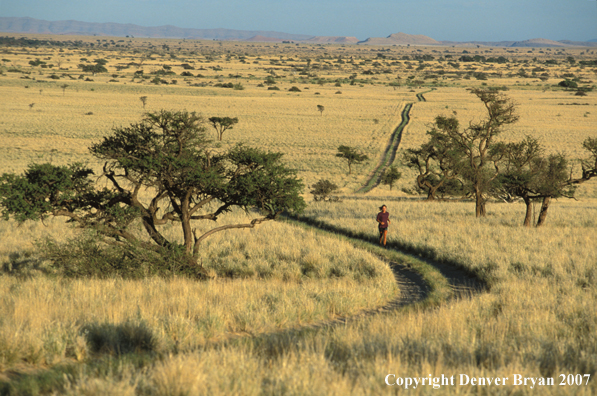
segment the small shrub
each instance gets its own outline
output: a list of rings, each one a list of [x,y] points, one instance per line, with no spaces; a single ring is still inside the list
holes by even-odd
[[[326,179],[321,179],[316,183],[312,186],[312,190],[310,192],[313,196],[315,201],[334,202],[339,202],[339,197],[331,195],[338,189],[338,186]]]
[[[571,80],[566,79],[558,83],[558,86],[566,88],[576,88],[578,87],[577,83]]]
[[[272,90],[279,91],[280,89],[279,87],[275,86],[272,86],[268,87],[268,90]]]
[[[290,88],[289,91],[290,92],[301,92],[301,91],[298,87],[294,86]]]

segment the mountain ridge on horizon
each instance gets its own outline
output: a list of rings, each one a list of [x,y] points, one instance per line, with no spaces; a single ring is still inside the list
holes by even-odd
[[[370,37],[364,40],[360,40],[352,36],[320,36],[269,31],[251,31],[219,28],[215,29],[204,29],[182,28],[170,25],[147,27],[133,24],[84,22],[72,20],[60,21],[48,21],[25,17],[0,17],[0,32],[25,34],[29,33],[67,35],[92,35],[122,37],[126,36],[156,38],[202,39],[213,40],[267,42],[281,42],[286,41],[327,44],[393,45],[427,45],[431,46],[460,45],[468,46],[473,45],[515,47],[554,47],[577,46],[597,46],[597,39],[581,42],[566,40],[557,41],[540,38],[512,41],[440,41],[424,35],[412,35],[400,32],[391,34],[385,37]]]

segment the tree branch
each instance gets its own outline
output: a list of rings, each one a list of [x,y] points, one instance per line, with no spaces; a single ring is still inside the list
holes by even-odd
[[[211,235],[215,233],[230,229],[249,228],[253,228],[257,225],[263,222],[274,219],[270,217],[262,217],[264,218],[254,219],[250,223],[246,224],[237,224],[227,225],[215,228],[205,233],[198,238],[194,234],[195,240],[193,250],[193,256],[196,257],[199,251],[199,246],[202,241]]]

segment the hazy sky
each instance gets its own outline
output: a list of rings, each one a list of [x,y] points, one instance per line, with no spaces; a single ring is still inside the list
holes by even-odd
[[[0,17],[29,17],[53,21],[70,19],[88,22],[106,22],[129,23],[145,26],[172,25],[185,28],[222,28],[246,30],[268,30],[304,34],[336,36],[355,36],[360,39],[371,37],[384,37],[393,33],[423,34],[438,40],[464,41],[469,40],[492,41],[544,38],[555,40],[583,40],[597,39],[597,0],[346,0],[211,0],[0,0]]]

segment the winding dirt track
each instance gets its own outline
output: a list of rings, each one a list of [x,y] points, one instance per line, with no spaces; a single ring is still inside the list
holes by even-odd
[[[425,282],[421,275],[407,266],[396,262],[389,261],[383,257],[379,257],[387,262],[394,274],[395,280],[400,290],[400,295],[383,306],[362,311],[354,315],[284,330],[282,332],[291,332],[307,328],[315,329],[335,326],[359,319],[366,316],[395,310],[410,305],[424,301],[429,295],[431,286]],[[442,263],[419,257],[414,257],[437,269],[448,283],[451,290],[451,299],[467,298],[473,295],[487,290],[487,285],[472,273],[458,266],[454,263]],[[402,121],[394,131],[380,163],[357,193],[366,193],[379,185],[384,171],[395,159],[404,129],[410,120],[409,114],[414,103],[408,103],[402,111]],[[309,227],[344,236],[350,239],[376,244],[375,238],[336,227],[311,218],[303,217],[292,217],[292,221],[299,222]],[[405,245],[399,243],[393,248],[404,253],[412,249]],[[418,101],[427,101],[423,95],[434,89],[416,94]]]
[[[401,114],[402,121],[395,129],[390,138],[390,142],[386,148],[380,162],[370,175],[364,185],[355,192],[358,193],[367,193],[380,184],[381,178],[387,167],[392,164],[396,157],[397,151],[401,141],[402,135],[404,129],[410,121],[410,111],[414,103],[408,103],[404,108]]]
[[[361,186],[355,193],[366,193],[377,187],[381,183],[381,179],[385,171],[395,160],[404,129],[408,124],[410,120],[410,110],[412,109],[413,103],[408,103],[404,108],[401,114],[401,122],[395,129],[390,137],[390,141],[383,154],[379,164],[371,173],[362,187]],[[426,102],[426,98],[422,95],[436,89],[434,87],[430,90],[415,94],[419,102]]]

